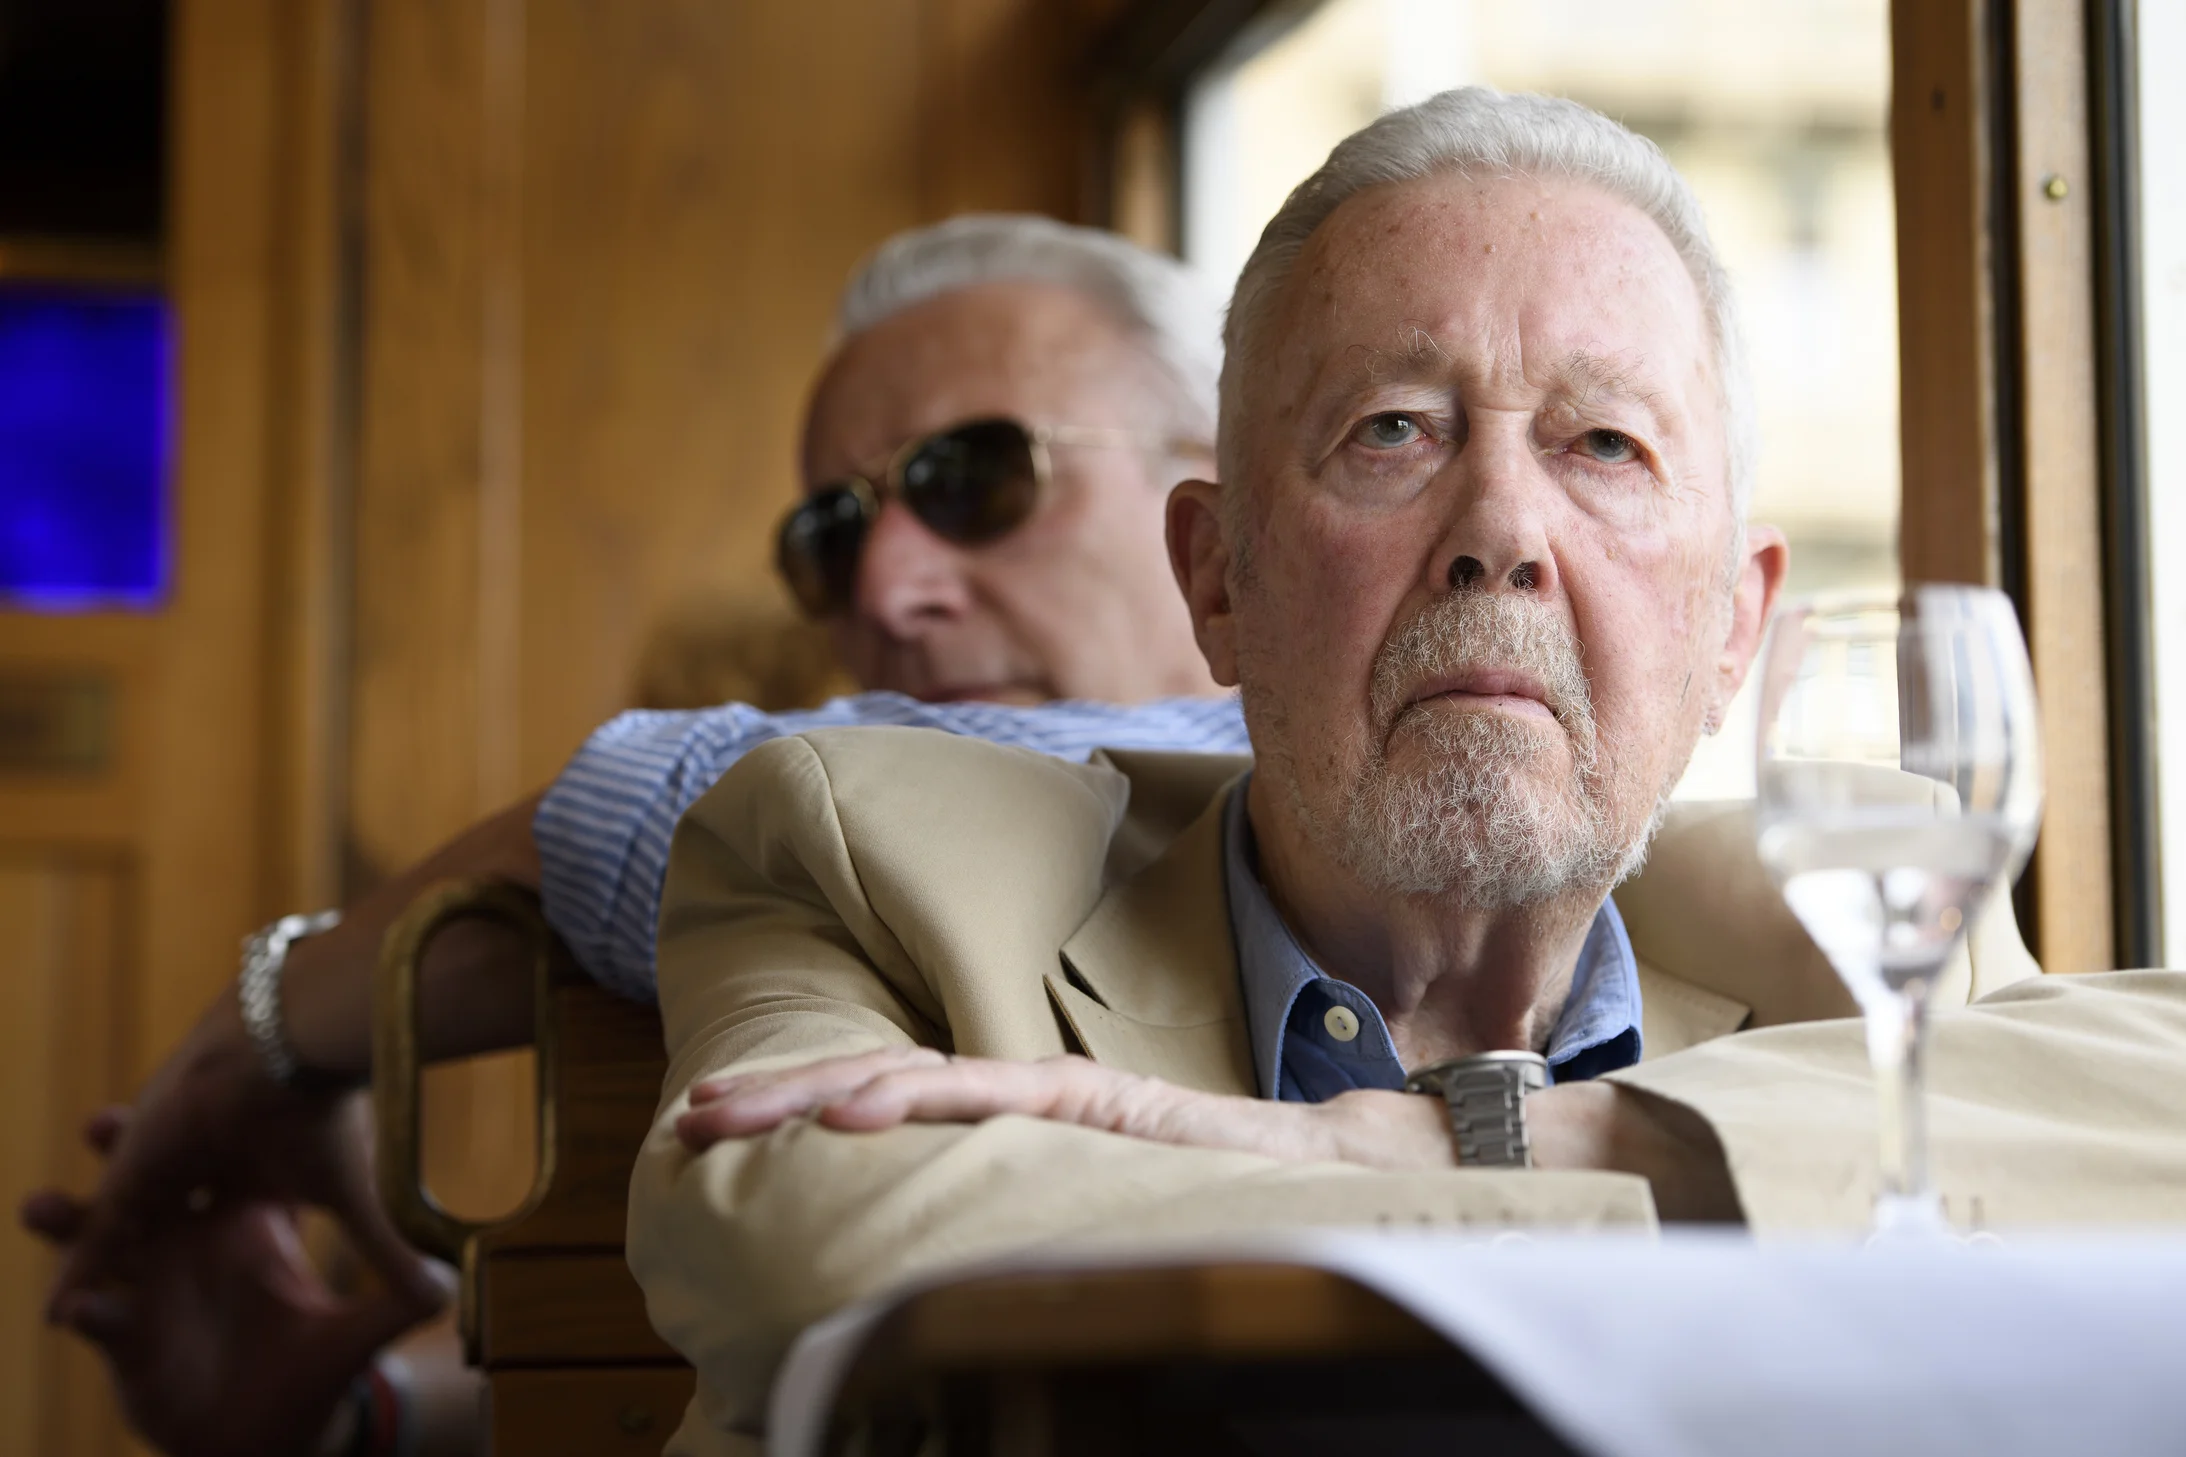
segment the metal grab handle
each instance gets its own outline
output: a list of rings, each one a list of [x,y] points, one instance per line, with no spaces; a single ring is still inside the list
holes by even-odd
[[[372,1088],[376,1125],[376,1177],[381,1200],[400,1232],[418,1249],[469,1270],[472,1242],[478,1234],[528,1215],[543,1199],[555,1176],[556,1112],[553,1092],[559,1055],[552,1001],[556,937],[542,915],[536,893],[512,883],[493,880],[452,880],[436,884],[418,896],[388,932],[383,943],[373,1001],[374,1049]],[[536,1170],[532,1186],[516,1212],[488,1224],[468,1221],[443,1208],[425,1186],[422,1174],[421,1052],[416,1028],[420,962],[434,935],[451,921],[475,915],[499,921],[525,937],[533,967],[538,1118]]]

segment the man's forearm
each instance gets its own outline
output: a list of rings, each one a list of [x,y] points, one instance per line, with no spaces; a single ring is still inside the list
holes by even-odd
[[[927,1047],[896,1047],[765,1071],[704,1078],[691,1088],[691,1109],[676,1121],[677,1138],[695,1154],[727,1141],[766,1135],[790,1119],[805,1117],[842,1132],[876,1132],[916,1123],[969,1124],[1012,1115],[1087,1127],[1152,1143],[1262,1155],[1288,1163],[1344,1163],[1396,1172],[1430,1173],[1458,1166],[1443,1100],[1389,1091],[1355,1090],[1316,1105],[1208,1093],[1068,1056],[1032,1062],[947,1056]],[[1622,1172],[1648,1180],[1662,1219],[1737,1223],[1742,1217],[1721,1145],[1703,1118],[1676,1103],[1599,1080],[1562,1085],[1536,1093],[1528,1102],[1538,1168]]]
[[[685,1105],[672,1099],[639,1158],[631,1185],[628,1258],[659,1332],[697,1365],[712,1397],[738,1421],[758,1421],[775,1360],[800,1328],[853,1300],[937,1269],[1055,1244],[1229,1240],[1254,1231],[1363,1226],[1496,1230],[1514,1227],[1647,1228],[1654,1221],[1644,1184],[1628,1177],[1584,1171],[1543,1174],[1499,1169],[1404,1172],[1334,1162],[1289,1162],[1259,1154],[1155,1142],[1078,1124],[1012,1115],[974,1123],[909,1123],[877,1133],[842,1133],[814,1120],[797,1120],[766,1136],[723,1143],[694,1159],[672,1130]]]
[[[530,827],[539,800],[534,796],[482,821],[347,908],[340,926],[294,944],[281,982],[283,1023],[302,1066],[322,1072],[360,1078],[370,1071],[372,985],[383,938],[419,893],[440,880],[459,877],[503,879],[536,889],[541,871]],[[532,1026],[530,963],[518,936],[496,923],[475,917],[450,924],[435,937],[421,967],[420,1016],[423,1055],[428,1061],[479,1054],[524,1042]]]
[[[2139,971],[2031,978],[1934,1018],[1926,1077],[1931,1174],[1950,1219],[1966,1228],[2038,1228],[2090,1223],[2177,1222],[2186,1216],[2186,997],[2186,974]],[[1761,1234],[1866,1228],[1880,1186],[1874,1080],[1861,1023],[1845,1020],[1776,1026],[1719,1039],[1610,1075],[1609,1081],[1643,1095],[1647,1106],[1706,1129],[1750,1225]]]

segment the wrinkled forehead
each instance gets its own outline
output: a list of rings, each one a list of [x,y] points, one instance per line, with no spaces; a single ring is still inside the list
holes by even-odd
[[[1713,375],[1705,314],[1698,288],[1665,233],[1639,209],[1585,182],[1518,176],[1481,178],[1451,172],[1367,189],[1346,200],[1307,240],[1256,347],[1259,389],[1290,406],[1347,375],[1429,350],[1455,377],[1519,377],[1576,354],[1612,359],[1659,388],[1682,390]]]

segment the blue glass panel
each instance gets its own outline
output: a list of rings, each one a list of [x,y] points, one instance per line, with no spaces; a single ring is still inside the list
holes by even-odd
[[[0,594],[12,606],[51,611],[154,606],[165,596],[171,560],[169,490],[173,434],[173,330],[168,304],[157,295],[67,290],[47,285],[0,285]]]

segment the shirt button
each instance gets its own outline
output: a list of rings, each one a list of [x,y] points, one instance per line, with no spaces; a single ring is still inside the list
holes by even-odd
[[[1349,1043],[1358,1036],[1360,1029],[1358,1017],[1348,1008],[1339,1004],[1330,1006],[1324,1016],[1324,1026],[1331,1037],[1342,1043]]]

